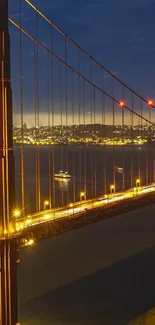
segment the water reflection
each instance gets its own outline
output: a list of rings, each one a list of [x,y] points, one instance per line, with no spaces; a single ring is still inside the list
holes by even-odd
[[[59,178],[55,178],[56,184],[57,184],[59,189],[61,189],[65,191],[67,191],[69,187],[70,179]]]

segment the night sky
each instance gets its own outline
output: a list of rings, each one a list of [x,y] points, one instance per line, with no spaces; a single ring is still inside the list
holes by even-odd
[[[33,3],[41,10],[55,23],[62,29],[92,56],[98,60],[107,68],[143,96],[147,98],[155,98],[155,68],[154,64],[155,50],[155,40],[154,36],[155,24],[154,16],[155,8],[155,0],[81,0],[77,1],[61,0],[33,0]],[[23,24],[34,36],[34,13],[23,0],[22,19]],[[18,61],[17,46],[17,31],[11,27],[12,43],[12,63],[16,57],[17,62],[13,64],[12,73],[12,79],[16,77],[18,69],[16,65]],[[19,1],[10,1],[10,16],[14,19],[19,22]],[[48,43],[46,37],[48,33],[44,23],[40,21],[40,40],[46,44]],[[30,45],[29,50],[24,51],[24,55],[30,58],[33,54],[33,50]],[[17,92],[19,84],[16,82],[13,87],[14,91]],[[44,102],[45,94],[40,96],[40,101]],[[27,100],[26,101],[26,111],[29,110]],[[56,37],[55,39],[59,45],[59,40]],[[18,101],[15,95],[15,102],[19,102]],[[58,44],[59,52],[61,51]],[[28,89],[25,82],[25,87]]]

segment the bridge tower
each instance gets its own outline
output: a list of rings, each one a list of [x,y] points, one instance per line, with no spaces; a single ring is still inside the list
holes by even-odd
[[[14,231],[12,219],[12,210],[15,204],[15,189],[14,166],[13,143],[13,134],[12,101],[11,81],[10,64],[10,39],[8,27],[8,0],[0,0],[0,325],[17,325],[17,276],[16,253],[16,240],[9,234]]]

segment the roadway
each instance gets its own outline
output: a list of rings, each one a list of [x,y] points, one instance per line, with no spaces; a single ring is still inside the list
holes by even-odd
[[[155,183],[151,184],[152,185],[138,187],[126,190],[126,191],[106,195],[102,197],[101,196],[93,199],[85,200],[73,203],[70,203],[69,205],[59,208],[48,210],[41,211],[41,212],[30,215],[25,218],[20,218],[20,219],[16,221],[16,231],[17,233],[22,231],[22,230],[30,228],[41,224],[49,222],[53,220],[56,220],[68,217],[68,218],[72,218],[76,217],[80,214],[82,214],[89,210],[96,209],[96,208],[113,204],[132,198],[136,196],[141,196],[148,193],[155,191]]]

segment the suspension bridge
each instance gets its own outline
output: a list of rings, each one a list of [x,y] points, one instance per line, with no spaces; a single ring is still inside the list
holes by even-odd
[[[18,9],[18,15],[8,14],[8,0],[0,0],[0,51],[1,55],[0,74],[0,212],[1,219],[0,230],[1,246],[0,325],[18,325],[17,300],[17,275],[18,249],[26,245],[32,245],[34,241],[82,226],[91,222],[105,218],[111,215],[116,215],[127,209],[154,202],[155,182],[155,108],[153,100],[149,98],[144,98],[129,87],[109,71],[90,55],[66,34],[28,0],[19,0]],[[24,13],[25,7],[31,15],[31,23],[25,18]],[[10,44],[16,48],[16,54],[10,55]],[[13,88],[13,106],[12,103],[12,92]],[[10,70],[11,61],[12,77]]]

